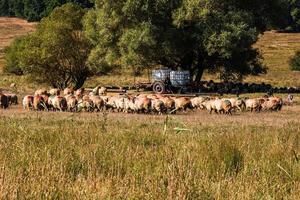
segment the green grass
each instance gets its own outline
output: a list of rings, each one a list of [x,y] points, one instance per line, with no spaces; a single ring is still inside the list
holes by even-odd
[[[291,108],[280,113],[244,114],[231,117],[214,115],[210,116],[206,113],[198,113],[187,116],[173,116],[165,125],[165,117],[153,116],[137,116],[109,114],[80,114],[42,113],[10,111],[5,111],[0,119],[0,170],[0,192],[1,198],[42,199],[299,199],[300,189],[300,122],[296,115],[299,110],[298,105],[295,111]],[[180,132],[180,128],[188,129]],[[163,131],[166,124],[166,132]]]

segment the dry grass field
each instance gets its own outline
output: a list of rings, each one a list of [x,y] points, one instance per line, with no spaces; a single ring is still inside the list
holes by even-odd
[[[0,110],[0,199],[173,199],[300,199],[300,104],[284,108],[281,112],[237,113],[232,116],[210,115],[204,111],[187,112],[172,116],[165,116],[110,113],[64,113],[23,111],[20,105],[6,110]],[[300,34],[286,34],[269,32],[262,36],[257,46],[261,50],[270,69],[267,75],[246,79],[250,81],[264,82],[285,86],[289,85],[300,86],[300,74],[288,71],[288,59],[300,45]],[[4,63],[3,50],[15,36],[26,34],[34,30],[35,24],[29,24],[22,20],[10,18],[0,18],[0,70]],[[16,92],[21,96],[41,86],[28,83],[24,77],[5,74],[0,71],[0,88],[8,88],[12,82],[17,83]],[[113,75],[89,79],[85,86],[94,86],[98,84],[125,85],[132,84],[134,79],[129,76]],[[300,98],[296,95],[296,101],[300,102]]]
[[[300,120],[299,116],[300,105],[292,107],[285,107],[281,113],[238,113],[233,116],[211,115],[203,111],[167,117],[163,116],[129,115],[112,113],[108,114],[84,113],[77,114],[67,113],[54,113],[28,112],[15,108],[6,111],[0,110],[0,198],[29,199],[299,199],[300,189]]]

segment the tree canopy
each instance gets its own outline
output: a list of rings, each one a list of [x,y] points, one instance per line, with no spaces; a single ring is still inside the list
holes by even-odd
[[[85,30],[87,37],[93,42],[94,47],[89,58],[90,63],[103,66],[121,66],[139,68],[158,66],[169,67],[175,69],[186,69],[191,71],[196,81],[200,81],[203,71],[220,72],[221,78],[225,79],[241,79],[244,75],[264,73],[265,69],[261,62],[261,57],[257,49],[253,48],[253,44],[257,41],[259,34],[264,32],[268,26],[280,23],[278,17],[283,1],[279,0],[246,0],[242,1],[236,0],[225,1],[221,0],[155,0],[151,1],[143,0],[127,0],[121,1],[95,0],[95,9],[90,10],[85,17]]]
[[[88,0],[1,0],[0,3],[0,16],[14,16],[27,19],[27,20],[32,21],[38,21],[47,16],[51,13],[54,8],[62,5],[68,3],[72,2],[77,4],[84,8],[89,8],[93,6],[93,4]]]
[[[72,4],[65,4],[64,6],[54,9],[50,16],[42,20],[34,33],[19,39],[12,44],[6,51],[7,71],[12,70],[19,72],[20,70],[24,73],[29,75],[32,80],[43,83],[47,83],[53,86],[53,87],[64,88],[68,86],[72,86],[75,88],[79,88],[83,85],[86,78],[92,74],[92,70],[86,65],[86,61],[90,52],[91,45],[83,33],[81,20],[85,13],[83,9],[76,5]]]

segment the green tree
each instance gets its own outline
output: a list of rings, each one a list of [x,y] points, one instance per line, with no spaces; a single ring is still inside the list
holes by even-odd
[[[24,50],[27,40],[28,37],[24,36],[23,36],[14,40],[10,45],[10,46],[5,49],[5,57],[6,63],[3,69],[4,72],[8,73],[12,73],[18,75],[23,75],[23,72],[20,61],[20,57],[22,56],[22,51]]]
[[[37,21],[43,17],[43,12],[45,9],[45,5],[43,1],[39,0],[24,0],[24,15],[28,21]]]
[[[1,0],[0,3],[0,16],[14,16],[27,19],[27,20],[32,21],[38,21],[42,19],[43,17],[47,16],[51,13],[53,9],[64,4],[69,3],[74,3],[84,8],[90,8],[94,5],[88,0]]]
[[[289,0],[289,5],[288,5],[290,17],[290,23],[288,28],[287,26],[287,30],[295,31],[299,32],[300,30],[300,0]]]
[[[36,32],[23,38],[18,41],[14,42],[7,52],[6,57],[8,65],[15,64],[34,81],[51,84],[53,87],[64,88],[68,86],[72,86],[75,88],[79,88],[83,85],[86,78],[92,75],[92,70],[87,66],[86,61],[90,52],[91,47],[90,43],[83,34],[81,20],[85,13],[85,11],[77,5],[68,3],[61,7],[55,9],[50,16],[42,20],[38,27]],[[20,49],[14,53],[14,49]]]
[[[8,0],[1,0],[0,3],[0,16],[8,16],[10,15],[9,10],[9,4]]]
[[[219,72],[222,79],[242,79],[244,75],[264,73],[266,70],[261,62],[261,57],[257,49],[253,48],[253,44],[257,41],[259,34],[264,32],[269,25],[279,23],[275,14],[277,8],[281,6],[282,0],[248,0],[244,1],[232,0],[228,1],[218,0],[129,0],[119,1],[95,0],[96,8],[88,12],[84,21],[86,35],[90,39],[94,46],[89,59],[90,64],[104,67],[108,66],[112,67],[119,66],[139,68],[158,66],[169,67],[175,69],[185,69],[190,70],[195,80],[200,81],[204,70],[211,72]]]
[[[295,55],[291,58],[289,62],[290,68],[292,71],[300,71],[300,51],[296,51]]]

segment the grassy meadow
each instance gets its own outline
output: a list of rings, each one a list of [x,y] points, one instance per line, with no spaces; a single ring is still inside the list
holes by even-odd
[[[237,114],[232,117],[215,115],[210,115],[203,111],[175,116],[153,116],[113,114],[87,114],[51,113],[25,112],[15,108],[5,111],[0,111],[0,148],[0,198],[33,199],[299,199],[300,189],[300,121],[299,116],[300,106],[286,108],[280,113],[249,113]]]
[[[20,106],[0,111],[0,199],[171,199],[300,199],[300,104],[289,107],[284,107],[282,112],[244,113],[237,113],[232,116],[210,115],[204,111],[191,112],[174,116],[163,116],[108,113],[65,113],[31,112],[23,111]],[[288,60],[295,50],[300,48],[300,34],[289,34],[269,32],[262,36],[256,47],[260,48],[265,58],[265,62],[269,67],[269,74],[257,77],[249,77],[246,81],[264,82],[279,86],[300,86],[300,74],[288,70]],[[43,86],[30,83],[25,78],[2,73],[1,69],[4,64],[3,49],[14,38],[34,30],[35,24],[30,24],[23,20],[11,18],[0,18],[0,87],[8,90],[11,83],[17,83],[17,88],[13,90],[21,96],[30,93],[35,89]],[[118,74],[93,78],[87,80],[86,87],[98,85],[131,85],[135,79],[127,73],[122,76]],[[146,75],[137,80],[147,80]],[[300,103],[300,98],[296,95],[296,101]],[[209,79],[211,75],[205,75],[205,79]]]

